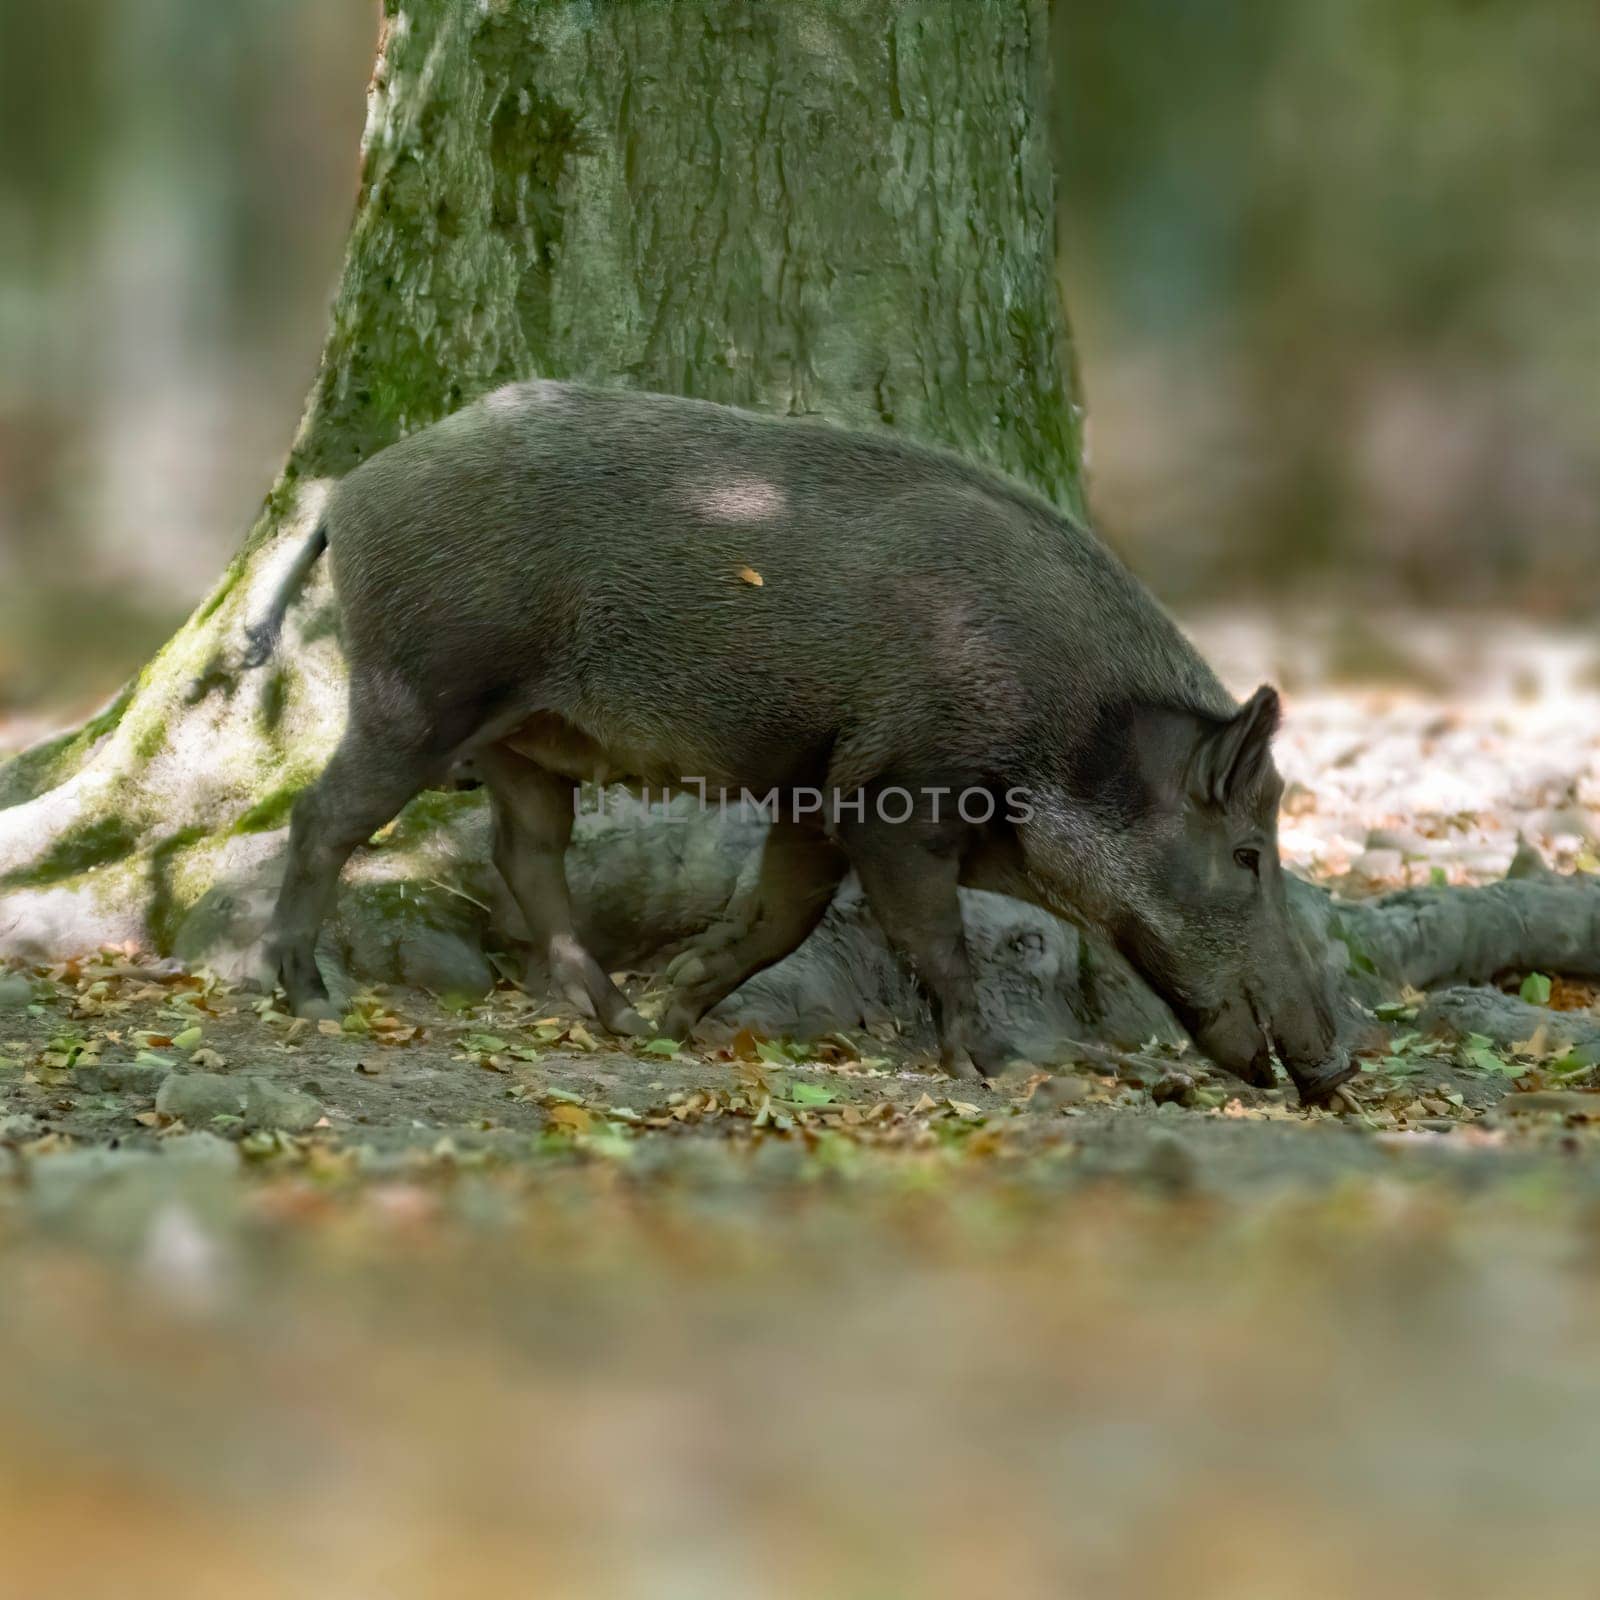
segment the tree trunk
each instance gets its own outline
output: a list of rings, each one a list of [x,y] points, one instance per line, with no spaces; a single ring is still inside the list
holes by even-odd
[[[1057,288],[1047,99],[1049,36],[1046,0],[697,0],[697,4],[589,4],[563,0],[387,0],[370,93],[359,202],[321,366],[286,464],[242,550],[211,596],[109,708],[78,731],[23,754],[0,773],[0,951],[37,959],[120,941],[226,968],[258,930],[273,891],[288,809],[338,738],[343,674],[329,593],[314,589],[272,670],[238,679],[228,666],[334,479],[389,443],[504,382],[533,375],[582,378],[915,434],[1001,467],[1068,507],[1079,508],[1079,407]],[[454,988],[488,982],[481,947],[487,908],[500,908],[476,796],[423,796],[349,872],[336,941],[357,972]],[[741,841],[718,837],[663,851],[650,830],[628,829],[594,844],[591,898],[642,947],[707,919],[732,889]]]

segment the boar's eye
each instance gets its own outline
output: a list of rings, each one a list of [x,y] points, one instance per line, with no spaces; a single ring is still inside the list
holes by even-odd
[[[1259,876],[1260,855],[1258,850],[1246,847],[1235,850],[1233,858],[1238,866]]]

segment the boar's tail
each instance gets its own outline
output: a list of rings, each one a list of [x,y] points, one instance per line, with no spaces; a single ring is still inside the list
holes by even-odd
[[[298,553],[275,594],[268,610],[260,620],[246,630],[247,647],[241,659],[242,670],[251,670],[265,665],[276,649],[287,612],[295,597],[303,586],[312,568],[329,546],[326,522],[320,523]]]

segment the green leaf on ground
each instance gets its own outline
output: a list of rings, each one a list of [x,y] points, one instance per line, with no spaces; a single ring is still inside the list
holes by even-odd
[[[1542,1006],[1548,1005],[1552,991],[1552,980],[1546,975],[1536,972],[1527,974],[1519,989],[1520,998],[1527,1003]]]
[[[1548,1070],[1557,1075],[1567,1075],[1588,1070],[1600,1064],[1600,1043],[1590,1043],[1575,1047],[1558,1059],[1548,1065]]]
[[[837,1101],[838,1093],[825,1085],[806,1081],[796,1081],[792,1086],[788,1097],[796,1104],[807,1105],[825,1105]]]
[[[1461,1065],[1470,1067],[1483,1072],[1497,1073],[1513,1077],[1521,1076],[1525,1067],[1504,1057],[1494,1049],[1493,1041],[1482,1034],[1470,1034],[1459,1048],[1458,1059]]]

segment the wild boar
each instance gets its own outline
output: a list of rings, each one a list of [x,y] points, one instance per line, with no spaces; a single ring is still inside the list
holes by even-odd
[[[295,591],[325,548],[331,557],[350,676],[348,727],[325,772],[293,808],[287,870],[265,949],[297,1012],[327,1006],[312,950],[348,855],[417,793],[469,757],[490,790],[497,862],[563,995],[615,1033],[648,1028],[576,935],[563,864],[579,783],[621,779],[777,798],[756,892],[740,916],[679,956],[662,1030],[674,1035],[807,937],[852,866],[881,925],[928,990],[948,1071],[993,1073],[1009,1056],[1005,1041],[983,1035],[956,886],[996,887],[1105,930],[1215,1061],[1254,1082],[1269,1082],[1274,1048],[1307,1100],[1326,1097],[1351,1071],[1336,1038],[1335,995],[1290,922],[1275,827],[1282,786],[1270,753],[1280,702],[1268,687],[1239,707],[1150,594],[1088,529],[1004,476],[900,438],[772,418],[684,398],[533,381],[502,389],[374,456],[336,486],[320,524],[251,639],[250,665],[270,654]]]

